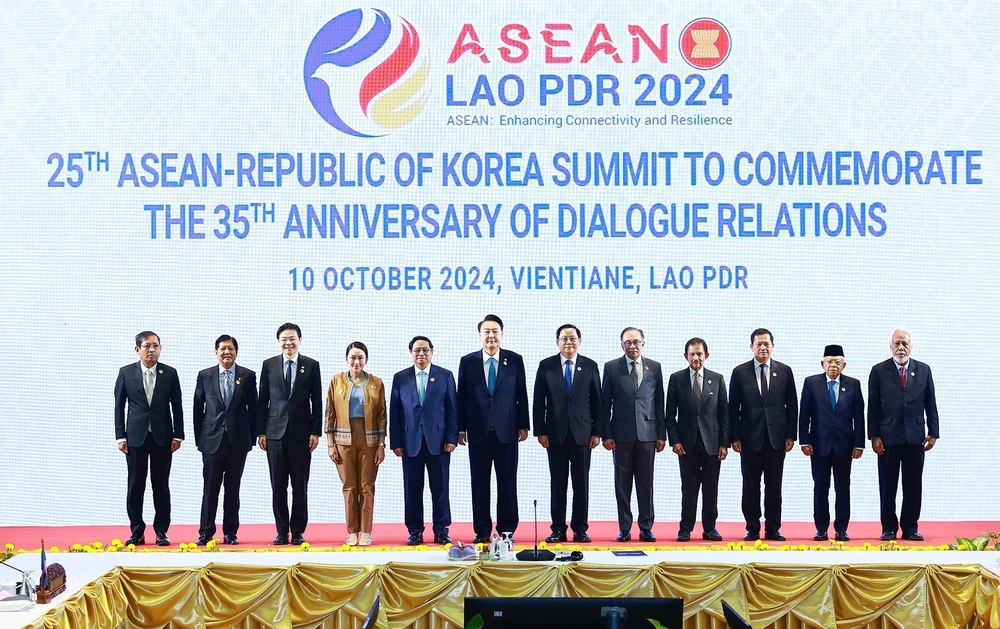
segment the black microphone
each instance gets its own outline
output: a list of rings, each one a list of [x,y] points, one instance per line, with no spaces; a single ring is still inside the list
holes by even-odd
[[[539,551],[538,544],[538,534],[537,527],[538,523],[537,510],[537,499],[533,500],[534,512],[534,549],[526,549],[518,552],[516,555],[517,560],[522,561],[551,561],[555,559],[555,553],[543,549]]]

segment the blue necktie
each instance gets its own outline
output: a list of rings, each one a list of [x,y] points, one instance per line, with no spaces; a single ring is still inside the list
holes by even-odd
[[[422,407],[425,401],[426,387],[426,380],[427,374],[422,371],[417,375],[419,375],[418,382],[418,395],[420,404]]]
[[[572,383],[572,361],[567,359],[565,363],[564,374],[564,378],[566,390],[567,394],[569,394],[571,389]]]
[[[286,397],[290,397],[292,384],[292,374],[293,360],[287,360],[286,363],[285,375],[285,379]]]
[[[231,375],[231,371],[227,369],[224,373],[225,373],[225,377],[223,385],[223,396],[224,402],[227,407],[230,403],[232,396],[233,389]]]
[[[489,364],[489,368],[487,384],[489,393],[493,395],[495,389],[496,383],[497,370],[496,365],[496,359],[492,357],[488,359]]]
[[[837,400],[836,388],[837,384],[836,381],[829,381],[828,383],[829,395],[832,408],[834,409],[836,408]]]

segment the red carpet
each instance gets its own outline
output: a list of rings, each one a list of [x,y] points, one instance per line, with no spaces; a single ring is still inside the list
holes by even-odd
[[[75,543],[85,544],[98,541],[106,545],[116,538],[124,541],[129,535],[128,526],[33,527],[0,527],[0,545],[10,543],[17,549],[38,550],[43,538],[47,549],[56,546],[66,551]],[[954,543],[956,537],[975,537],[1000,527],[999,522],[961,521],[957,522],[921,522],[920,531],[926,539],[923,543],[899,542],[906,545],[937,545]],[[347,533],[343,524],[310,524],[304,536],[313,547],[336,547],[344,543]],[[240,549],[254,549],[268,546],[274,538],[275,530],[272,524],[242,525],[239,531]],[[373,533],[373,546],[403,546],[408,536],[403,524],[376,524]],[[659,546],[690,546],[711,545],[700,540],[700,529],[696,529],[695,540],[687,543],[676,543],[677,523],[660,523],[653,528]],[[616,522],[596,522],[591,524],[589,532],[596,546],[628,547],[613,541],[618,532]],[[880,526],[878,522],[860,522],[851,525],[849,532],[852,538],[850,545],[860,545],[866,542],[879,544]],[[812,523],[786,523],[782,530],[789,545],[812,544],[813,527]],[[192,543],[198,538],[197,525],[174,525],[167,531],[172,543],[169,548],[176,549],[181,542]],[[743,523],[719,523],[718,529],[726,541],[740,541],[745,531]],[[457,523],[451,527],[451,538],[468,542],[473,538],[471,523]],[[522,523],[516,534],[517,545],[530,545],[533,540],[532,523]],[[147,549],[157,547],[151,545],[155,537],[149,525],[146,532]],[[550,533],[548,525],[539,523],[540,540]],[[633,545],[649,546],[637,541],[638,529],[633,527]],[[424,537],[427,544],[434,540],[429,525]],[[221,538],[221,528],[215,536]]]

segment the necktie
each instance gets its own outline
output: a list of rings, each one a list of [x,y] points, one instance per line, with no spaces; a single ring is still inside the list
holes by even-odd
[[[292,384],[292,374],[293,360],[286,360],[285,381],[286,397],[290,397]]]
[[[570,360],[566,360],[564,370],[564,378],[565,386],[567,394],[570,392],[572,384],[573,366],[572,368],[573,362]]]
[[[144,388],[148,405],[151,405],[155,384],[154,383],[154,375],[152,369],[145,371]]]
[[[426,380],[427,374],[421,370],[418,375],[418,396],[421,406],[424,404],[426,392]]]
[[[636,361],[631,361],[631,366],[630,375],[634,386],[637,390],[639,387],[639,378],[638,374]]]
[[[760,366],[761,375],[760,373],[760,385],[762,398],[767,396],[768,390],[768,384],[766,371],[767,365],[762,363]]]
[[[702,397],[703,393],[703,389],[701,381],[701,376],[700,372],[695,372],[695,377],[693,389],[695,399],[700,401]]]
[[[899,373],[902,385],[905,388],[907,385],[907,376],[905,367],[899,367]]]
[[[497,369],[496,366],[496,359],[492,357],[488,359],[489,365],[488,379],[487,384],[489,393],[492,395],[494,392],[496,384]]]
[[[832,408],[836,409],[837,400],[837,396],[836,389],[837,385],[836,381],[829,381],[828,383],[829,395]]]
[[[230,403],[232,396],[233,389],[232,380],[232,376],[231,371],[227,369],[225,372],[225,376],[223,386],[223,398],[224,402],[227,407]]]

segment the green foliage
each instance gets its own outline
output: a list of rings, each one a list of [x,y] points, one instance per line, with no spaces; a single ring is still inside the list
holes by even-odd
[[[465,625],[465,629],[482,629],[485,625],[484,621],[481,614],[477,614],[469,620],[467,624]]]

